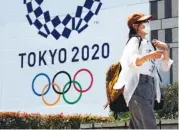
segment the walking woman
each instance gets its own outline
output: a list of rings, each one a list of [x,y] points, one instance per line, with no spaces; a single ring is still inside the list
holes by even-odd
[[[170,67],[173,62],[169,57],[168,50],[168,46],[164,43],[157,40],[153,40],[151,44],[145,37],[150,31],[149,24],[149,20],[151,20],[153,16],[147,16],[142,13],[134,13],[130,15],[129,14],[127,24],[129,28],[129,39],[127,44],[124,49],[120,62],[121,62],[122,70],[120,74],[117,82],[114,86],[114,89],[119,89],[125,86],[123,93],[126,104],[129,108],[131,116],[129,127],[137,129],[157,129],[157,126],[154,114],[154,101],[157,100],[159,104],[161,99],[160,86],[159,88],[160,77],[158,73],[159,70],[164,71],[169,71]]]

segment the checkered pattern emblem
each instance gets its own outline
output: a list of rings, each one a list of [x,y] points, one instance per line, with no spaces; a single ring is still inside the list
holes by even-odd
[[[37,29],[39,34],[44,37],[46,38],[50,35],[51,35],[57,40],[61,37],[69,38],[70,35],[72,31],[76,30],[79,34],[80,33],[85,30],[88,26],[88,22],[91,20],[94,15],[97,15],[102,5],[102,4],[101,0],[85,0],[85,2],[83,6],[77,6],[76,13],[75,11],[75,16],[70,16],[72,15],[68,14],[62,19],[61,20],[59,16],[56,16],[52,18],[49,11],[45,10],[43,10],[41,6],[44,1],[45,0],[24,0],[24,4],[26,5],[28,14],[26,15],[27,19],[28,20],[30,25],[34,25]],[[85,15],[82,15],[83,12],[85,12]]]

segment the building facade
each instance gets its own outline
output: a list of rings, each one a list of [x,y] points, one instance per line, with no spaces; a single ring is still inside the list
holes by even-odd
[[[178,5],[178,0],[150,0],[150,13],[155,17],[154,20],[151,21],[151,39],[157,39],[162,41],[168,44],[170,49],[169,51],[170,55],[170,56],[174,61],[174,62],[171,69],[169,74],[165,74],[164,74],[165,76],[163,77],[167,77],[167,75],[168,75],[169,84],[170,83],[177,81],[178,81],[178,17],[179,19],[178,10],[179,6]]]

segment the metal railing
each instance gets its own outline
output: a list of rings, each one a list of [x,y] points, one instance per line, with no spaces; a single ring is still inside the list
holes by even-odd
[[[80,129],[128,129],[129,127],[128,128],[129,124],[129,121],[125,121],[121,122],[117,122],[103,123],[96,123],[82,124],[80,125]],[[159,129],[178,129],[178,119],[174,119],[166,120],[160,119],[162,120],[157,120],[157,124]]]

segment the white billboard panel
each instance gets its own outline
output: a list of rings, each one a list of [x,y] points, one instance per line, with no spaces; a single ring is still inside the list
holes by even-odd
[[[142,1],[136,0],[132,1],[106,0],[77,0],[79,1],[69,0],[18,0],[14,1],[10,0],[5,1],[1,2],[0,9],[0,14],[2,18],[0,21],[0,31],[1,29],[0,41],[1,45],[0,50],[0,109],[3,111],[18,111],[29,112],[52,113],[58,113],[62,112],[66,114],[80,113],[81,114],[87,114],[108,115],[109,111],[107,110],[103,110],[103,106],[106,101],[105,79],[106,71],[111,64],[119,60],[123,49],[127,41],[128,29],[126,23],[127,15],[132,12],[141,11],[149,15],[149,3],[135,4]]]

